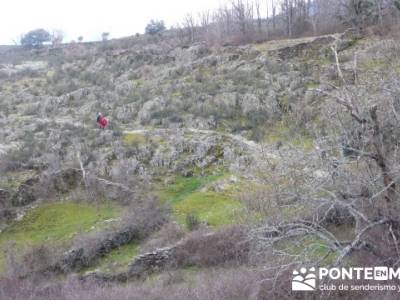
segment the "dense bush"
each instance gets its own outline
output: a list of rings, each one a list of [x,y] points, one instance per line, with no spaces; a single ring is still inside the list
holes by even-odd
[[[22,46],[29,47],[36,47],[41,46],[44,42],[48,42],[52,39],[50,33],[43,29],[37,29],[29,32],[22,36],[21,41],[20,41]]]
[[[176,257],[178,266],[196,266],[205,267],[222,265],[222,266],[242,264],[248,262],[248,255],[250,250],[250,246],[248,242],[245,228],[238,226],[232,226],[218,231],[212,234],[205,234],[200,231],[193,232],[177,249]]]
[[[148,34],[152,35],[156,34],[165,30],[165,26],[164,21],[160,20],[162,21],[155,20],[151,20],[147,25],[145,29],[145,33]]]
[[[102,300],[117,299],[121,300],[166,299],[180,300],[195,299],[201,300],[211,299],[230,300],[257,299],[267,299],[265,294],[263,297],[263,290],[258,287],[262,285],[262,278],[260,272],[254,272],[237,270],[217,271],[203,271],[194,276],[192,280],[187,281],[181,276],[179,272],[164,274],[157,283],[149,285],[145,283],[136,282],[132,284],[123,285],[101,284],[89,281],[84,283],[71,276],[65,283],[60,284],[50,283],[38,285],[26,280],[21,280],[14,278],[8,278],[0,281],[0,299],[12,299],[51,300],[55,299],[64,300],[69,300],[80,299],[84,300],[95,299]]]

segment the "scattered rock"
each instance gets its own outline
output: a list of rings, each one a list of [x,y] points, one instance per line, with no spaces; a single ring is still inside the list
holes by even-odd
[[[291,46],[287,47],[277,50],[278,51],[278,55],[282,60],[286,60],[303,55],[305,53],[309,50],[314,50],[318,48],[322,45],[326,45],[333,42],[336,39],[332,36],[326,36],[322,37],[319,37],[314,39],[313,41],[309,42],[300,43],[294,46]]]
[[[153,272],[162,270],[168,266],[172,266],[174,262],[174,249],[175,248],[171,247],[164,248],[158,249],[152,252],[146,253],[139,256],[129,265],[128,276],[131,277],[140,277],[149,274]]]

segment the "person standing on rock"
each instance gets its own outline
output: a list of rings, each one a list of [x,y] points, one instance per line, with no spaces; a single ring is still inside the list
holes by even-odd
[[[97,122],[99,126],[99,128],[104,130],[108,123],[108,120],[102,115],[103,114],[99,112],[97,116]]]

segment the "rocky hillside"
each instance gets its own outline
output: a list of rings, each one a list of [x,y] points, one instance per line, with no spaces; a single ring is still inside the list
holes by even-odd
[[[283,263],[288,257],[278,257],[283,252],[296,256],[313,260],[318,259],[326,263],[334,261],[342,253],[320,237],[306,235],[273,245],[273,250],[266,250],[258,231],[267,223],[276,225],[301,219],[315,222],[328,229],[341,241],[354,238],[354,220],[346,206],[324,198],[341,184],[346,193],[348,178],[360,177],[362,166],[357,166],[353,155],[345,155],[356,148],[355,131],[344,131],[339,125],[352,123],[343,110],[337,111],[337,98],[371,80],[376,80],[389,64],[395,71],[400,62],[393,54],[397,44],[391,40],[379,40],[348,33],[293,40],[283,40],[237,47],[230,46],[214,48],[204,44],[182,45],[170,36],[138,37],[101,43],[74,44],[30,51],[13,47],[0,48],[0,238],[0,272],[5,277],[64,280],[64,275],[77,274],[72,284],[97,281],[122,282],[133,281],[145,294],[150,285],[156,292],[166,286],[179,298],[190,297],[194,294],[178,294],[181,288],[185,289],[192,283],[216,293],[221,289],[204,282],[204,277],[221,278],[224,285],[246,278],[257,280],[265,276],[265,262]],[[96,116],[100,111],[111,121],[105,130],[97,129]],[[242,289],[237,299],[244,299],[256,290]],[[27,291],[41,294],[44,290],[27,285]],[[354,193],[366,191],[361,184],[353,187]],[[264,232],[262,236],[276,236],[277,232]],[[381,95],[366,89],[365,95]],[[258,287],[262,299],[268,293]],[[337,114],[343,114],[341,121],[333,120]],[[275,227],[279,231],[286,231],[285,227]]]

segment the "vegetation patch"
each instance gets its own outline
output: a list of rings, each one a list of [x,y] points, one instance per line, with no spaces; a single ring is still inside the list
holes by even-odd
[[[306,83],[305,84],[305,88],[308,90],[312,90],[317,88],[321,85],[319,83],[313,82],[308,82]]]
[[[234,197],[234,193],[230,190],[219,192],[204,190],[205,185],[214,182],[223,178],[223,174],[193,177],[188,178],[180,177],[175,178],[174,182],[164,189],[159,194],[160,198],[171,205],[175,216],[177,220],[180,224],[187,225],[188,216],[198,219],[200,222],[215,226],[226,224],[234,223],[235,215],[236,211],[242,207],[240,202]]]
[[[0,188],[7,189],[15,189],[19,187],[23,182],[35,176],[37,172],[31,171],[12,171],[8,172],[7,172],[2,176],[0,176]]]
[[[334,262],[337,256],[322,239],[312,236],[307,236],[300,238],[295,238],[277,243],[276,247],[278,251],[294,256],[300,256],[305,258],[311,261],[319,261],[323,265],[328,265]]]
[[[264,142],[268,144],[275,144],[281,142],[291,143],[292,145],[304,150],[308,151],[314,148],[314,141],[307,133],[303,132],[292,132],[289,127],[284,124],[284,122],[281,122],[272,127],[268,130],[266,136],[265,134]]]
[[[139,145],[147,143],[146,142],[146,138],[144,134],[138,133],[127,133],[123,135],[123,142],[125,146]]]
[[[188,215],[196,216],[200,221],[208,224],[209,225],[215,226],[234,223],[235,219],[235,214],[241,207],[240,202],[234,199],[228,194],[210,191],[199,191],[195,192],[173,206],[175,214],[179,223],[184,224]]]
[[[151,143],[160,144],[164,143],[165,141],[162,137],[158,136],[150,136],[140,133],[125,133],[122,137],[123,144],[126,146],[135,146],[142,145],[147,143]]]
[[[361,68],[365,70],[366,71],[373,71],[382,70],[388,67],[389,67],[388,63],[386,59],[370,59],[365,61],[360,64]],[[391,67],[393,67],[392,65]]]
[[[89,231],[98,224],[117,215],[119,211],[117,207],[106,204],[101,204],[97,205],[67,202],[65,203],[55,203],[45,204],[33,209],[27,213],[21,221],[17,221],[0,233],[0,247],[3,251],[0,254],[0,270],[3,262],[4,246],[7,241],[15,241],[15,247],[40,245],[46,243],[58,243],[68,241],[77,234]]]
[[[216,175],[212,175],[191,177],[187,177],[179,176],[174,179],[174,181],[161,191],[159,195],[162,200],[167,201],[172,204],[175,204],[189,196],[194,192],[206,184],[217,180],[222,177],[221,173]]]
[[[105,273],[116,273],[126,271],[129,263],[139,254],[139,245],[135,243],[130,243],[113,250],[99,260],[97,264],[89,270],[95,269]],[[86,272],[90,270],[83,271]]]

